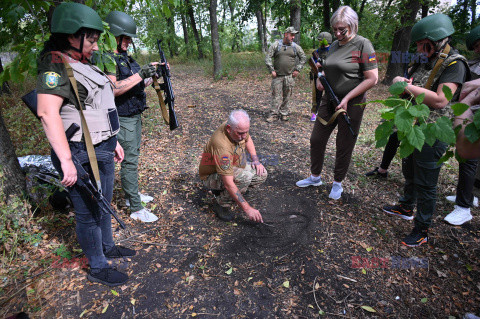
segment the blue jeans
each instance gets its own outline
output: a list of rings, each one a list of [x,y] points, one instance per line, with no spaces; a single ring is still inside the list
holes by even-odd
[[[94,200],[87,196],[76,183],[73,187],[69,187],[68,191],[75,210],[76,226],[76,232],[78,241],[89,262],[91,268],[93,272],[98,271],[103,268],[109,268],[104,252],[114,247],[111,224],[111,217],[109,213],[101,211],[99,207]],[[114,152],[117,141],[117,137],[112,137],[107,140],[100,143],[95,146],[95,151],[97,158],[102,188],[102,193],[107,201],[111,202],[113,194],[114,176]],[[83,142],[69,142],[71,152],[83,166],[85,170],[93,178],[92,171],[89,164],[86,147]],[[55,167],[63,178],[60,162],[53,149],[51,153],[52,162]]]

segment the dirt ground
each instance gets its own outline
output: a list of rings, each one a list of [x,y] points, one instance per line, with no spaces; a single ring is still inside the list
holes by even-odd
[[[306,71],[297,83],[292,104],[292,114],[288,122],[265,123],[264,118],[270,104],[270,80],[265,71],[240,74],[235,79],[214,82],[199,69],[174,66],[173,79],[180,128],[172,132],[162,123],[153,89],[148,89],[150,109],[144,113],[144,127],[140,169],[142,191],[156,198],[148,205],[160,218],[155,224],[134,223],[130,220],[117,182],[113,203],[129,227],[115,232],[116,241],[139,251],[132,259],[115,261],[118,267],[128,272],[130,279],[127,284],[113,289],[87,281],[85,270],[70,260],[54,268],[45,249],[38,248],[31,254],[47,261],[44,266],[33,270],[22,279],[3,289],[1,315],[23,310],[38,318],[298,318],[461,318],[466,311],[480,314],[480,244],[480,221],[477,208],[473,209],[474,220],[460,227],[452,227],[441,221],[454,207],[443,198],[455,192],[458,164],[452,161],[442,167],[438,195],[438,204],[429,244],[418,248],[407,248],[399,242],[414,227],[412,222],[385,215],[380,208],[387,203],[394,203],[400,195],[403,180],[399,158],[394,159],[388,179],[366,178],[364,173],[379,163],[382,151],[374,148],[374,129],[379,122],[378,105],[368,105],[347,177],[344,182],[344,194],[339,202],[329,199],[335,154],[335,131],[330,140],[322,176],[325,186],[301,189],[294,182],[309,175],[309,138],[313,124],[309,121],[310,93]],[[248,192],[245,199],[260,211],[267,225],[251,224],[238,209],[235,222],[225,223],[217,219],[210,208],[214,196],[202,187],[197,172],[200,155],[208,138],[234,108],[244,108],[251,116],[251,134],[258,152],[266,161],[269,176],[266,183]],[[72,226],[72,217],[60,216],[61,225],[48,231],[45,240],[52,242],[68,242],[72,250],[77,249]],[[379,85],[370,91],[369,99],[385,98],[386,86]]]

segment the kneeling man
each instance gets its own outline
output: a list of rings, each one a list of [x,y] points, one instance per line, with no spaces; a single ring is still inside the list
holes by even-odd
[[[231,204],[235,201],[242,209],[250,220],[262,223],[263,219],[259,211],[249,205],[241,194],[246,192],[248,187],[263,183],[267,177],[267,171],[259,161],[254,144],[249,134],[250,123],[250,119],[247,113],[242,109],[231,111],[227,122],[222,124],[214,133],[206,145],[203,152],[199,170],[200,177],[206,187],[211,189],[216,196],[217,201],[213,208],[218,217],[222,220],[227,221],[231,221],[234,217],[231,208]],[[247,152],[249,157],[247,162]]]

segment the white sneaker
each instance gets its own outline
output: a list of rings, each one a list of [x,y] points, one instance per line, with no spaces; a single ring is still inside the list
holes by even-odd
[[[455,203],[456,201],[456,195],[452,195],[450,196],[446,196],[446,199],[451,202]],[[473,206],[476,207],[480,206],[479,205],[478,197],[474,196],[473,202]]]
[[[336,200],[337,200],[340,198],[343,191],[343,189],[341,185],[341,183],[333,181],[332,187],[331,191],[329,195],[329,198]]]
[[[465,208],[455,205],[455,209],[443,219],[448,223],[452,225],[461,225],[471,220],[472,216],[470,212],[470,208]]]
[[[296,182],[296,185],[299,187],[318,186],[320,186],[324,183],[321,180],[320,176],[316,177],[315,177],[311,175],[307,178]]]
[[[146,223],[158,221],[158,217],[152,213],[151,212],[149,209],[144,207],[141,210],[130,214],[130,217],[135,220],[139,220]]]
[[[142,194],[139,191],[140,198],[142,203],[147,203],[151,202],[154,198],[148,195]],[[130,207],[130,203],[129,199],[126,199],[125,204],[128,207]]]

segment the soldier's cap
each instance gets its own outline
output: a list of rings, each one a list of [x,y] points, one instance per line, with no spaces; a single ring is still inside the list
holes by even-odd
[[[296,31],[294,27],[288,27],[285,31],[284,33],[298,34],[299,32],[300,31]]]
[[[330,44],[331,44],[333,39],[331,34],[328,32],[322,32],[318,35],[317,39],[320,40],[326,39],[329,45]]]

